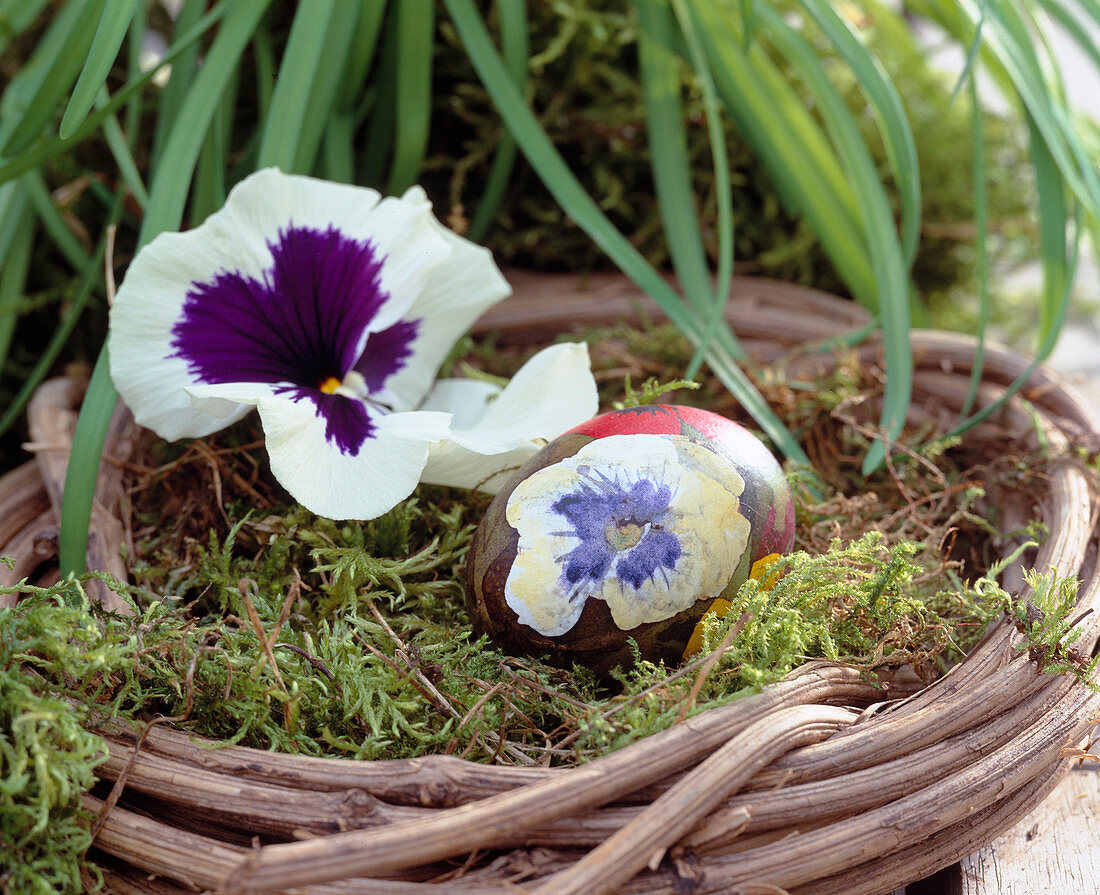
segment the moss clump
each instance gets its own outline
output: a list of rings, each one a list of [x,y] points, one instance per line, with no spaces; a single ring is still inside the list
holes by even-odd
[[[91,843],[88,814],[81,809],[81,795],[94,784],[94,769],[107,755],[102,740],[84,728],[87,711],[66,701],[41,675],[27,670],[43,666],[56,670],[69,663],[95,677],[100,660],[111,661],[98,652],[99,628],[84,609],[73,609],[56,597],[43,595],[30,596],[15,610],[0,612],[0,839],[0,891],[41,895],[81,891],[81,870],[92,868],[82,858]]]

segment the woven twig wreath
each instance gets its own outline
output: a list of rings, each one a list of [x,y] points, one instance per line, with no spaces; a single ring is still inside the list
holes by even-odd
[[[107,780],[124,780],[130,807],[110,806],[88,795],[86,805],[99,816],[95,855],[110,889],[119,893],[296,892],[320,895],[532,892],[547,895],[614,893],[883,893],[951,863],[988,842],[1027,813],[1057,784],[1100,706],[1100,698],[1072,677],[1039,673],[1008,620],[993,626],[969,656],[946,676],[908,697],[870,687],[854,669],[812,662],[759,694],[695,716],[661,733],[575,769],[495,768],[445,756],[374,762],[296,757],[237,747],[214,748],[163,723],[137,731],[105,723],[111,756],[96,772]],[[43,385],[30,412],[35,460],[0,479],[0,552],[17,557],[15,569],[0,568],[0,583],[12,584],[51,560],[76,387],[66,379]],[[859,308],[807,289],[738,279],[728,313],[751,356],[766,363],[790,355],[794,348],[844,334],[867,322]],[[618,277],[593,277],[579,291],[573,278],[515,276],[516,295],[479,324],[505,341],[537,341],[575,324],[596,324],[651,307]],[[1079,609],[1100,608],[1100,577],[1096,569],[1095,503],[1084,473],[1067,451],[1033,499],[1049,534],[1034,563],[1039,570],[1080,577]],[[1087,415],[1064,383],[1039,370],[1021,392],[1031,407],[1012,400],[982,425],[1004,438],[1032,439],[1038,418],[1044,437],[1057,451],[1092,435]],[[914,332],[915,418],[952,421],[966,399],[974,346],[968,338],[935,332]],[[118,574],[120,476],[114,471],[104,475],[92,524],[94,559]],[[1026,365],[1007,351],[987,347],[980,402],[993,401]],[[1081,621],[1078,649],[1091,649],[1100,633],[1100,612]],[[124,451],[128,429],[120,417],[108,450]],[[879,349],[872,342],[859,350],[864,364],[879,363]],[[1007,572],[1006,583],[1025,597],[1019,568]],[[115,596],[104,588],[96,595],[110,605]]]

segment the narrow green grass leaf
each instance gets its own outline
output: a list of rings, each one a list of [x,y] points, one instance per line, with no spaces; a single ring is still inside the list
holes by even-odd
[[[494,219],[504,197],[514,165],[518,149],[510,134],[504,132],[497,147],[486,183],[466,235],[474,242],[480,242]],[[500,28],[502,53],[507,68],[518,88],[522,91],[527,81],[529,46],[527,31],[527,19],[524,0],[498,0],[497,5]]]
[[[743,23],[743,49],[747,53],[750,48],[755,35],[756,20],[755,19],[755,0],[740,0],[741,12]]]
[[[298,6],[287,41],[270,106],[265,117],[257,165],[261,167],[275,166],[287,172],[296,172],[295,162],[300,138],[308,116],[323,112],[309,108],[314,82],[322,66],[328,65],[326,39],[336,0],[314,0]]]
[[[186,98],[164,147],[161,163],[154,176],[138,242],[141,247],[161,231],[178,227],[201,146],[225,89],[270,0],[243,0],[229,9]],[[62,504],[59,550],[59,561],[63,575],[79,572],[84,566],[91,509],[103,442],[117,398],[110,376],[107,351],[104,347],[97,360],[76,427]]]
[[[23,154],[0,166],[0,185],[39,167],[52,159],[61,155],[98,129],[107,116],[117,111],[148,85],[156,75],[158,69],[153,69],[131,80],[112,96],[107,104],[91,113],[69,139],[51,138],[41,141]],[[162,61],[161,65],[169,64],[201,37],[203,33],[222,18],[225,7],[219,6],[203,19],[174,45]]]
[[[41,172],[36,171],[30,173],[23,178],[29,200],[38,218],[55,246],[74,270],[83,271],[88,265],[90,257],[83,244],[68,226],[55,205]]]
[[[565,164],[510,78],[472,0],[444,0],[448,12],[479,76],[520,147],[548,189],[566,212],[596,243],[626,275],[655,300],[672,323],[696,345],[705,337],[702,321],[694,311],[683,303],[667,283],[645,260],[631,243],[616,230]],[[708,364],[722,382],[740,402],[784,454],[799,463],[809,465],[808,459],[795,439],[770,408],[735,361],[715,342],[707,356]]]
[[[962,421],[969,416],[976,401],[983,371],[986,340],[990,315],[989,269],[988,260],[988,206],[987,195],[983,112],[975,78],[972,74],[968,81],[971,115],[973,199],[976,231],[975,240],[977,257],[976,270],[979,292],[979,315],[976,333],[977,341],[968,392],[959,416]]]
[[[901,202],[901,240],[907,267],[912,267],[920,236],[922,205],[919,162],[914,138],[902,100],[896,88],[879,63],[853,32],[849,23],[837,13],[829,0],[799,0],[802,6],[820,28],[849,67],[870,104],[879,126],[879,130]]]
[[[396,16],[392,12],[385,24],[383,36],[379,48],[377,72],[369,88],[362,93],[356,112],[356,120],[364,127],[366,136],[358,165],[357,182],[380,189],[384,186],[387,163],[391,157],[393,148],[396,113],[397,42],[396,37],[397,27]]]
[[[129,144],[114,115],[108,114],[103,121],[103,132],[105,140],[118,168],[120,174],[138,205],[144,208],[148,200],[148,193]],[[101,90],[96,106],[101,109],[110,102],[110,96],[105,86]]]
[[[19,389],[8,406],[0,417],[0,435],[7,431],[21,416],[27,404],[40,383],[48,376],[61,352],[78,323],[93,293],[102,281],[101,265],[104,257],[107,229],[119,219],[125,194],[120,191],[114,195],[113,204],[108,213],[102,236],[92,254],[91,262],[85,271],[73,299],[66,304],[60,323],[51,334],[49,341],[37,359],[31,371],[24,377]]]
[[[995,413],[1008,401],[1019,392],[1053,349],[1066,319],[1070,303],[1072,284],[1079,256],[1079,244],[1082,231],[1076,224],[1075,215],[1071,215],[1070,221],[1073,225],[1073,239],[1067,264],[1068,275],[1066,279],[1064,290],[1057,307],[1053,324],[1033,358],[1019,376],[1010,383],[998,398],[959,424],[943,436],[947,438],[962,434],[980,423]]]
[[[112,0],[104,6],[87,55],[60,124],[59,135],[63,138],[70,137],[89,112],[104,85],[128,31],[138,0]]]
[[[1036,176],[1040,233],[1040,255],[1043,271],[1043,287],[1040,299],[1038,341],[1040,345],[1047,345],[1049,335],[1056,339],[1060,305],[1064,293],[1070,288],[1066,236],[1067,208],[1064,183],[1048,146],[1036,129],[1033,119],[1028,114],[1026,118],[1031,139],[1031,154]],[[1050,338],[1048,350],[1040,356],[1042,360],[1055,342]]]
[[[719,4],[697,2],[692,7],[722,102],[765,169],[785,205],[807,219],[834,265],[860,301],[873,309],[878,293],[863,239],[860,212],[851,188],[820,125],[805,110],[785,74],[778,69],[757,41],[748,55],[741,50],[741,35]]]
[[[895,440],[902,430],[910,406],[912,383],[912,360],[909,343],[909,295],[907,267],[886,194],[869,151],[849,110],[827,77],[817,55],[807,42],[788,25],[778,13],[765,6],[758,11],[761,22],[779,51],[798,71],[812,95],[844,166],[863,215],[862,228],[871,259],[877,291],[878,313],[881,321],[886,377],[881,424],[884,438],[873,443],[863,462],[864,475],[873,471],[884,461],[887,442]]]
[[[10,248],[16,234],[23,225],[24,215],[28,200],[25,184],[20,181],[13,181],[0,185],[0,268],[5,262]]]
[[[671,9],[665,0],[636,3],[638,22],[638,62],[646,113],[646,127],[653,180],[667,247],[682,292],[696,310],[704,314],[711,306],[711,285],[706,255],[698,222],[685,129],[685,117],[681,101],[681,81],[672,42],[677,29]]]
[[[8,157],[18,154],[39,137],[55,114],[65,96],[69,94],[92,40],[105,0],[75,0],[66,6],[50,28],[24,71],[30,71],[26,82],[19,85],[22,102],[4,110],[5,115],[18,115],[18,121],[4,142],[0,155]],[[16,78],[9,87],[15,86]]]
[[[956,81],[948,100],[948,106],[952,105],[968,79],[973,78],[974,64],[982,44],[982,31],[986,20],[988,0],[982,0],[980,5],[979,14],[973,37],[970,42],[963,67]]]
[[[386,0],[360,0],[360,10],[347,64],[345,81],[338,108],[341,113],[349,113],[357,108],[370,69],[374,60],[387,6]]]
[[[188,43],[174,56],[168,81],[160,93],[151,159],[153,169],[158,165],[164,144],[197,71],[200,45],[197,40]],[[208,0],[186,0],[175,22],[174,36],[188,35],[201,22]],[[221,3],[216,9],[224,12],[225,6]],[[176,39],[174,45],[182,42]]]
[[[16,219],[18,224],[5,254],[0,272],[0,372],[6,362],[19,316],[19,305],[23,297],[34,244],[35,228],[32,215],[25,210]]]
[[[117,396],[110,378],[108,357],[105,348],[97,359],[81,408],[75,429],[62,499],[59,539],[59,561],[62,577],[84,571],[91,510],[106,433],[117,401]]]
[[[715,199],[718,215],[717,241],[718,245],[718,262],[713,295],[705,326],[705,340],[697,346],[685,370],[685,378],[694,379],[699,370],[715,334],[721,332],[720,322],[730,294],[734,262],[734,227],[732,215],[732,191],[729,164],[721,108],[708,59],[686,0],[672,0],[674,12],[688,50],[688,56],[699,83],[702,94],[715,180]],[[736,357],[743,355],[739,343],[731,352]]]
[[[360,6],[356,3],[343,2],[335,5],[325,40],[325,53],[323,62],[318,69],[314,78],[308,105],[309,111],[302,124],[295,161],[295,170],[304,173],[310,173],[314,170],[321,141],[329,125],[339,114],[336,108],[339,92],[345,85],[347,77],[345,72],[360,13]]]
[[[395,0],[397,65],[395,84],[396,115],[394,121],[393,161],[388,184],[388,193],[395,195],[400,194],[415,182],[426,153],[431,117],[431,85],[435,11],[434,0]]]

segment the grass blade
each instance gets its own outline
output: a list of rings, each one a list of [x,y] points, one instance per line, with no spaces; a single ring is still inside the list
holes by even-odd
[[[32,207],[55,246],[74,270],[79,271],[85,270],[90,260],[89,254],[79,239],[68,226],[57,209],[42,174],[36,171],[24,176],[23,181]]]
[[[156,169],[169,131],[177,116],[197,71],[200,46],[197,40],[189,43],[174,56],[168,81],[160,93],[150,166]],[[181,8],[175,23],[173,35],[188,35],[202,20],[207,0],[187,0]],[[217,10],[225,10],[220,5]],[[181,43],[177,39],[174,44]]]
[[[699,82],[702,93],[715,179],[715,198],[718,214],[718,266],[711,306],[705,328],[706,338],[696,349],[685,371],[685,378],[694,380],[715,333],[722,331],[719,324],[730,293],[734,261],[734,228],[732,216],[732,194],[729,163],[720,107],[711,69],[686,0],[672,0],[674,11],[686,44],[690,60]],[[741,356],[740,346],[736,344],[732,353],[736,358]]]
[[[922,205],[919,164],[914,137],[899,93],[876,59],[866,49],[852,31],[851,26],[836,12],[832,3],[825,0],[800,0],[801,5],[821,29],[851,70],[870,104],[878,122],[883,144],[901,201],[901,241],[907,268],[912,266],[920,236]]]
[[[323,65],[327,51],[326,39],[336,0],[314,0],[298,6],[290,31],[271,102],[265,118],[257,163],[258,167],[276,166],[284,171],[302,173],[295,165],[299,142],[307,117],[323,112],[309,108],[314,82]]]
[[[70,137],[89,112],[106,80],[129,28],[138,0],[112,0],[104,6],[86,58],[61,121],[59,135],[63,138]]]
[[[308,106],[309,112],[303,122],[295,162],[295,170],[306,173],[313,171],[321,141],[330,123],[337,115],[338,93],[347,78],[345,71],[360,12],[358,3],[336,3],[325,40],[325,57],[314,78]]]
[[[829,81],[814,50],[772,9],[765,7],[758,10],[761,22],[779,51],[797,69],[811,93],[845,168],[863,216],[862,228],[870,256],[878,291],[877,304],[881,324],[886,370],[886,380],[881,419],[882,439],[873,443],[864,459],[863,472],[868,475],[884,461],[887,443],[896,440],[905,422],[911,398],[912,380],[912,360],[909,343],[909,292],[907,268],[888,200],[869,151],[848,108]]]
[[[431,118],[431,80],[435,10],[433,0],[396,0],[396,45],[397,65],[395,83],[396,114],[394,124],[394,154],[387,191],[394,195],[400,194],[415,182],[426,152]]]
[[[667,246],[680,287],[690,304],[704,314],[711,306],[711,285],[705,251],[698,223],[685,130],[685,117],[680,97],[681,83],[672,41],[677,29],[670,7],[662,0],[637,4],[638,26],[638,59],[646,113],[646,126],[654,185]]]
[[[968,80],[969,96],[971,108],[972,160],[973,194],[976,234],[975,239],[977,257],[976,268],[979,290],[979,319],[976,333],[977,339],[968,393],[959,415],[961,420],[966,419],[970,414],[976,401],[983,371],[986,336],[990,314],[990,304],[987,239],[988,235],[988,208],[986,182],[985,147],[983,128],[983,112],[977,87],[976,78],[972,75]]]
[[[480,199],[466,235],[474,242],[481,242],[495,216],[504,196],[517,154],[517,147],[511,135],[504,131],[497,147],[484,190]],[[523,0],[498,0],[497,7],[500,22],[501,46],[505,64],[515,84],[522,92],[527,79],[529,47],[526,10]]]
[[[74,0],[63,8],[25,68],[11,83],[5,97],[14,87],[17,91],[13,107],[4,108],[5,116],[15,116],[17,120],[0,151],[3,156],[12,156],[22,151],[40,136],[65,96],[69,93],[89,47],[105,0]]]
[[[18,320],[20,303],[23,297],[34,244],[35,227],[31,214],[24,209],[16,218],[18,224],[5,253],[0,278],[0,372],[6,362]]]
[[[829,257],[856,297],[872,309],[877,299],[877,287],[864,242],[860,236],[862,230],[859,207],[832,148],[818,124],[803,107],[800,98],[757,41],[749,54],[741,50],[741,36],[723,5],[696,1],[692,8],[722,103],[768,173],[772,183],[786,206],[807,219]],[[757,5],[757,19],[767,7]]]
[[[103,131],[105,140],[118,168],[120,174],[138,205],[144,208],[148,200],[148,193],[126,138],[114,115],[108,114],[103,121]],[[100,109],[109,103],[111,97],[104,86],[96,104]]]

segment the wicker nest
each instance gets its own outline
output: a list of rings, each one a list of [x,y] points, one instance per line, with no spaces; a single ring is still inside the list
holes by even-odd
[[[316,895],[533,892],[548,895],[611,893],[883,893],[939,869],[980,847],[1027,814],[1060,781],[1100,704],[1098,696],[1072,677],[1040,673],[1008,620],[994,625],[963,663],[923,690],[873,688],[856,669],[814,661],[759,694],[687,719],[673,728],[575,769],[478,765],[448,756],[373,762],[297,757],[237,747],[215,748],[164,723],[138,731],[116,723],[102,726],[111,755],[96,773],[115,784],[104,802],[87,795],[85,805],[97,815],[95,853],[111,892],[139,893],[291,891]],[[30,411],[33,461],[0,479],[0,552],[16,557],[15,569],[0,568],[0,583],[55,579],[56,515],[79,388],[67,379],[42,386]],[[728,312],[751,355],[768,363],[791,355],[799,345],[840,335],[866,322],[862,310],[811,290],[739,280]],[[1050,533],[1033,564],[1080,579],[1081,647],[1092,649],[1100,628],[1100,578],[1096,562],[1095,504],[1085,473],[1065,452],[1033,502]],[[537,341],[572,325],[607,322],[624,314],[655,313],[621,278],[592,278],[579,289],[573,279],[515,276],[516,295],[480,322],[502,341]],[[1037,425],[1055,450],[1093,437],[1086,413],[1064,383],[1040,370],[1022,392],[1031,406],[1012,401],[982,425],[1000,439],[1034,439]],[[966,338],[933,332],[913,334],[917,417],[953,421],[966,398],[974,345]],[[106,463],[92,522],[91,562],[120,575],[122,473]],[[1005,350],[988,350],[980,401],[992,401],[1025,367]],[[123,456],[132,431],[120,413],[109,435],[108,451]],[[1007,586],[1025,596],[1020,568],[1006,572]],[[860,349],[863,363],[879,364],[879,350],[873,342]],[[126,605],[104,587],[96,596],[111,607]],[[1026,509],[1005,511],[1009,527],[1025,520]]]

